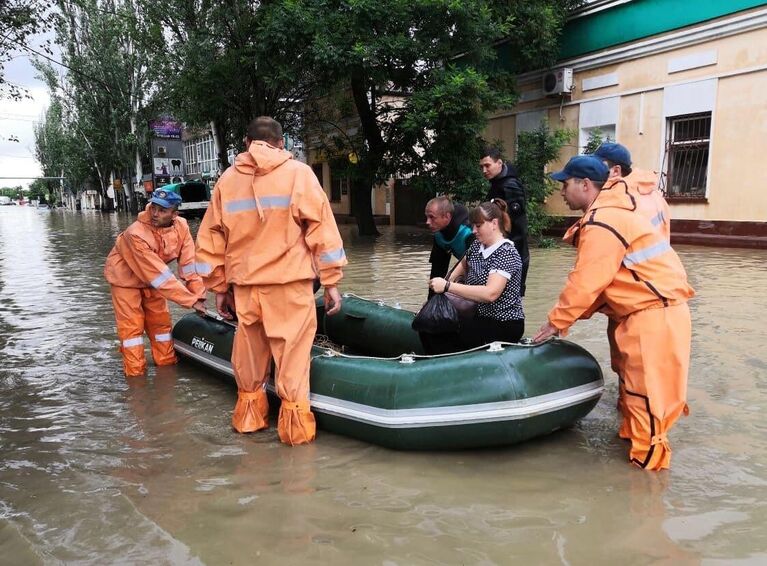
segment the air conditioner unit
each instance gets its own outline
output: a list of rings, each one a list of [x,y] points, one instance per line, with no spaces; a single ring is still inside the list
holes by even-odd
[[[573,77],[573,68],[564,67],[546,72],[543,77],[542,84],[542,88],[544,95],[549,96],[567,95],[571,94],[574,88]]]
[[[157,148],[157,152],[158,156],[164,156],[167,154],[167,150],[166,146],[158,146]]]

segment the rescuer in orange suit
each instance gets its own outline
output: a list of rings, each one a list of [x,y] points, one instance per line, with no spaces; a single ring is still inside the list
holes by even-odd
[[[142,375],[146,370],[143,336],[145,331],[149,337],[153,360],[159,366],[175,364],[177,360],[174,352],[171,334],[171,319],[166,299],[204,313],[205,288],[194,266],[194,244],[186,220],[178,216],[178,207],[182,200],[178,194],[158,189],[135,222],[119,235],[107,259],[104,274],[110,286],[125,374],[129,376]],[[180,280],[173,275],[167,264],[177,260]]]
[[[565,236],[577,247],[576,261],[557,303],[548,314],[548,320],[533,338],[536,343],[555,335],[565,335],[569,328],[601,301],[619,321],[614,335],[620,356],[625,388],[626,432],[631,444],[629,457],[631,462],[644,469],[659,470],[669,467],[671,454],[667,433],[680,415],[687,412],[686,395],[690,353],[691,321],[687,300],[694,295],[680,260],[665,238],[640,214],[636,214],[636,203],[623,184],[603,188],[608,177],[608,168],[599,158],[592,156],[576,156],[570,160],[562,171],[552,174],[552,178],[562,182],[561,194],[571,210],[582,210],[584,214]]]
[[[246,138],[247,150],[236,157],[235,163],[224,172],[217,184],[197,235],[197,263],[206,287],[216,292],[217,308],[222,317],[231,318],[232,302],[238,319],[232,354],[232,364],[238,387],[238,396],[232,419],[233,428],[244,434],[268,427],[268,402],[264,388],[273,356],[276,369],[275,384],[281,403],[278,421],[278,433],[282,442],[293,445],[311,442],[315,438],[316,424],[309,405],[310,353],[317,325],[313,281],[318,274],[323,287],[326,312],[331,316],[340,310],[342,300],[336,286],[342,277],[342,267],[347,263],[342,241],[326,195],[310,167],[293,159],[291,153],[285,150],[281,125],[270,117],[258,117],[249,124]]]
[[[623,144],[606,142],[598,147],[593,154],[604,162],[609,170],[608,180],[603,188],[618,187],[623,183],[636,202],[636,211],[650,221],[650,222],[670,244],[670,212],[668,204],[659,189],[659,178],[656,172],[632,168],[632,159],[629,151]],[[611,368],[619,375],[619,388],[618,407],[624,418],[618,434],[623,438],[628,438],[625,404],[625,395],[621,364],[621,358],[615,342],[615,331],[619,321],[606,308],[600,311],[608,317],[607,333],[611,355]]]

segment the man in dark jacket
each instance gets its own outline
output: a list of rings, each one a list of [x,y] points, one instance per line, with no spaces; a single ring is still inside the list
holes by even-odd
[[[447,273],[451,256],[461,259],[474,239],[474,235],[469,224],[467,208],[460,204],[454,204],[447,196],[439,196],[430,200],[425,207],[426,222],[434,237],[433,245],[429,260],[431,264],[430,279],[437,277],[444,277]]]
[[[509,238],[514,244],[523,262],[520,295],[525,296],[526,280],[530,259],[528,241],[528,223],[526,213],[527,206],[525,189],[517,175],[516,168],[510,163],[504,163],[499,149],[492,146],[487,146],[480,161],[483,176],[490,182],[490,187],[485,200],[489,201],[494,198],[502,198],[507,202],[509,215],[512,222],[512,226]]]

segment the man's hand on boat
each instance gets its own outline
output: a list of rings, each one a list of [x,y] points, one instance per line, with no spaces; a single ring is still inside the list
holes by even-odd
[[[205,301],[202,299],[194,303],[192,307],[197,313],[201,315],[205,315],[207,311],[205,304]]]
[[[547,322],[542,326],[533,338],[533,342],[536,343],[542,342],[550,337],[559,335],[559,330],[549,322]]]
[[[216,293],[216,308],[219,315],[226,320],[233,320],[236,312],[234,298],[232,291],[231,290],[224,293]]]
[[[329,287],[324,287],[324,305],[326,314],[331,316],[339,312],[341,308],[342,299],[337,287],[333,286]]]

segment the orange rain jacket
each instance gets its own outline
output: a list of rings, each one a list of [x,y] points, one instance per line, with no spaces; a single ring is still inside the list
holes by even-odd
[[[201,278],[196,272],[194,245],[186,219],[176,217],[172,225],[165,228],[155,228],[151,223],[149,212],[146,210],[139,213],[137,220],[118,236],[116,242],[107,259],[104,271],[105,278],[112,286],[141,289],[150,287],[157,290],[164,298],[190,309],[198,300],[205,300],[206,291]],[[175,277],[166,264],[178,259],[178,270],[180,280]]]
[[[566,233],[564,239],[573,243],[578,249],[576,261],[557,303],[548,316],[550,322],[563,336],[577,319],[586,317],[595,311],[606,307],[613,316],[621,318],[640,310],[683,303],[695,294],[687,281],[686,273],[679,258],[666,239],[641,215],[637,213],[637,199],[632,195],[626,182],[620,179],[605,186],[585,214]]]
[[[238,397],[231,423],[237,432],[253,432],[267,427],[268,403],[263,386],[272,356],[275,361],[275,385],[281,400],[278,427],[279,439],[290,445],[312,442],[317,426],[309,407],[309,370],[310,352],[316,329],[316,315],[311,282],[318,274],[323,287],[335,286],[342,277],[342,268],[347,262],[341,238],[327,198],[310,167],[291,159],[293,154],[256,140],[221,177],[198,233],[197,242],[197,267],[209,289],[224,293],[232,284],[239,323],[232,351],[232,363],[238,387]]]
[[[651,171],[634,169],[630,175],[625,178],[630,192],[636,199],[638,212],[648,219],[652,225],[658,229],[667,241],[670,241],[670,210],[667,202],[658,188],[659,180],[657,173]]]
[[[226,292],[231,284],[242,286],[281,284],[314,279],[318,272],[322,286],[335,286],[342,277],[342,268],[347,262],[341,238],[331,209],[324,192],[312,170],[304,164],[293,160],[290,152],[275,148],[264,142],[254,141],[247,152],[238,155],[233,166],[223,174],[198,232],[197,243],[197,268],[208,288],[216,292]],[[258,221],[250,214],[240,214],[247,211],[257,211]],[[268,181],[264,176],[270,172]]]
[[[666,238],[641,214],[637,214],[637,200],[624,180],[618,179],[606,184],[584,215],[565,235],[565,239],[574,243],[578,249],[575,265],[555,307],[549,313],[549,321],[564,335],[577,318],[587,318],[597,309],[610,314],[611,325],[608,329],[611,345],[611,360],[621,379],[618,406],[623,416],[619,436],[631,440],[630,459],[632,463],[651,471],[670,467],[671,449],[666,435],[680,415],[687,413],[686,394],[690,349],[690,315],[686,302],[695,293],[688,284],[684,268]]]

